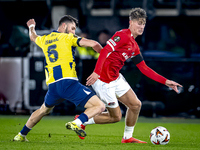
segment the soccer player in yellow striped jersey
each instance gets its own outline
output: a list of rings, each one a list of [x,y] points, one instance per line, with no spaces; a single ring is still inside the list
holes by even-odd
[[[49,114],[52,109],[58,104],[65,100],[69,101],[73,103],[77,106],[79,105],[86,108],[86,109],[78,118],[71,122],[66,123],[66,127],[67,129],[75,131],[80,138],[84,139],[86,135],[85,131],[80,126],[89,119],[105,110],[105,106],[101,100],[88,88],[83,85],[79,82],[76,74],[74,56],[74,47],[79,46],[88,47],[92,47],[95,51],[100,52],[102,46],[98,42],[84,38],[80,38],[75,35],[76,26],[78,25],[78,20],[69,15],[65,15],[60,19],[59,24],[58,30],[54,31],[47,35],[41,36],[36,35],[35,27],[36,23],[34,19],[31,19],[26,23],[29,28],[29,35],[31,40],[41,47],[45,56],[46,62],[45,70],[46,78],[46,82],[48,86],[48,90],[44,98],[44,102],[40,108],[33,112],[21,131],[14,137],[14,141],[27,141],[26,136],[29,132],[45,115]]]
[[[73,79],[77,79],[76,70],[75,71],[74,51],[75,46],[79,46],[78,43],[81,38],[79,38],[73,34],[71,33],[68,34],[64,33],[60,33],[56,31],[54,31],[50,34],[45,36],[38,36],[36,39],[36,44],[42,48],[48,65],[45,68],[46,79],[46,83],[49,84],[54,82],[60,79],[66,78]]]

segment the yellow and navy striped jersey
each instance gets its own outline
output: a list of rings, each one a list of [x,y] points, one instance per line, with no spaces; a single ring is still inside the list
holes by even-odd
[[[36,39],[35,43],[40,47],[41,47],[45,56],[46,62],[45,71],[46,79],[46,83],[47,85],[56,81],[64,78],[75,79],[77,80],[77,76],[75,68],[76,64],[75,63],[74,53],[75,51],[75,47],[77,47],[79,42],[81,38],[79,38],[75,35],[71,33],[67,34],[68,33],[62,33],[55,31],[54,31],[50,33],[50,34],[42,36],[38,36]]]

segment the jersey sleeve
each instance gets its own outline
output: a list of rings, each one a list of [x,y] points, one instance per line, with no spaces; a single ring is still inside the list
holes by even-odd
[[[78,35],[75,35],[71,33],[69,33],[69,35],[71,38],[72,46],[76,47],[79,46],[79,41],[83,38],[76,36]]]
[[[162,84],[166,84],[165,83],[167,79],[157,73],[147,66],[145,62],[144,61],[143,59],[141,62],[136,65],[141,72],[145,75],[153,80]]]
[[[95,67],[94,72],[98,74],[99,75],[100,75],[103,67],[103,65],[107,57],[109,52],[110,52],[110,48],[106,45],[100,52],[100,54]]]
[[[124,33],[119,31],[117,32],[107,41],[107,45],[100,51],[100,55],[97,61],[94,72],[98,74],[99,75],[100,75],[103,67],[103,65],[109,53],[114,51],[126,44],[127,40],[129,40],[127,35]]]
[[[115,33],[112,38],[107,41],[107,45],[100,51],[100,54],[95,67],[94,72],[98,74],[99,75],[100,75],[103,67],[103,65],[109,53],[115,51],[115,49],[116,49],[121,46],[124,45],[124,40],[121,40],[121,37],[123,36],[119,36],[117,31],[116,35]]]
[[[127,35],[124,33],[120,31],[116,32],[111,38],[111,39],[108,40],[107,43],[112,49],[114,51],[119,48],[126,44],[129,39]]]
[[[35,42],[41,49],[43,47],[45,38],[46,35],[42,36],[38,36],[35,41]]]

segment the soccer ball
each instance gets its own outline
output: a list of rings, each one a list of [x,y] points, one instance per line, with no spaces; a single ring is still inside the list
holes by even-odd
[[[170,134],[168,130],[164,127],[160,126],[159,126],[155,128],[151,131],[150,136],[150,140],[153,144],[158,145],[165,145],[169,143],[170,138]]]

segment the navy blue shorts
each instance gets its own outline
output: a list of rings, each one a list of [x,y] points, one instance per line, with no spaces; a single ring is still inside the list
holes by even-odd
[[[48,107],[52,107],[56,105],[57,105],[65,100],[69,101],[73,103],[77,106],[79,105],[83,107],[84,107],[87,102],[91,97],[95,95],[90,89],[80,83],[79,81],[70,79],[64,79],[62,80],[61,80],[51,84],[49,84],[48,90],[45,97],[45,106]]]

